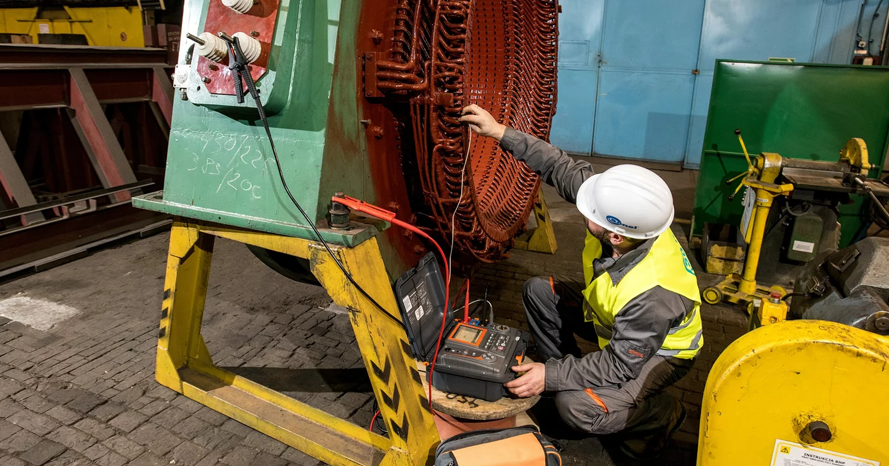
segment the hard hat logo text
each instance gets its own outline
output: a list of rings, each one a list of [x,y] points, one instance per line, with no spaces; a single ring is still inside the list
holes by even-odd
[[[638,229],[638,227],[637,226],[633,226],[622,223],[619,219],[613,216],[606,216],[606,219],[609,223],[631,229]]]

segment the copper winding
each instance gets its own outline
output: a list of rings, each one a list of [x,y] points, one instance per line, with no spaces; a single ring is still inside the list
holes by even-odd
[[[446,242],[450,241],[452,226],[455,230],[455,249],[479,261],[492,262],[506,257],[516,235],[524,229],[539,188],[539,177],[501,149],[495,139],[473,137],[461,200],[461,176],[468,140],[467,127],[458,122],[463,106],[476,104],[488,110],[499,122],[546,140],[555,110],[557,46],[557,0],[398,0],[388,56],[366,67],[365,73],[374,73],[376,92],[388,99],[409,104],[410,121],[406,121],[414,143],[401,146],[402,157],[416,157],[417,177],[424,196],[426,218],[431,219],[430,229]],[[458,202],[460,206],[453,226],[451,220]]]

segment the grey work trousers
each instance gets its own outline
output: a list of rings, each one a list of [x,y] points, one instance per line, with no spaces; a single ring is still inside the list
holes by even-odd
[[[555,394],[555,403],[562,419],[575,430],[593,434],[605,434],[622,433],[643,435],[665,428],[673,414],[676,398],[662,390],[678,381],[690,371],[693,361],[654,355],[643,367],[637,378],[619,385],[589,387],[584,390],[561,391]],[[536,343],[541,360],[560,359],[568,355],[582,357],[574,333],[588,341],[597,342],[597,337],[592,323],[584,322],[582,307],[583,300],[582,283],[566,279],[547,277],[534,277],[524,284],[523,301],[532,334]]]

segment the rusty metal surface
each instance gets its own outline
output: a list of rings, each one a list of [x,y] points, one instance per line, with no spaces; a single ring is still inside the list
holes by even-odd
[[[469,138],[466,127],[458,122],[462,107],[473,103],[487,109],[502,123],[547,140],[556,100],[557,6],[556,0],[398,0],[393,14],[384,25],[377,13],[366,10],[361,21],[378,27],[359,31],[359,40],[372,42],[363,54],[364,96],[372,107],[379,104],[388,108],[394,123],[369,121],[369,139],[396,139],[414,216],[412,220],[449,244],[453,227],[458,259],[464,265],[505,259],[516,235],[523,230],[539,189],[538,177],[504,151],[491,138]],[[462,178],[468,147],[470,161]]]
[[[116,47],[93,47],[26,45],[0,45],[0,81],[4,90],[0,94],[0,110],[6,111],[70,106],[70,68],[83,68],[96,96],[102,104],[142,101],[152,100],[154,73],[167,67],[165,52],[160,49],[140,49]],[[164,79],[169,79],[169,72],[163,71]]]
[[[261,43],[262,51],[258,59],[248,67],[255,82],[266,72],[271,48],[271,42],[275,27],[279,4],[279,0],[259,0],[254,5],[252,9],[245,14],[241,14],[223,5],[221,1],[211,1],[208,7],[207,20],[203,30],[213,33],[223,31],[230,35],[240,32],[248,34],[255,31],[254,38]],[[197,71],[199,75],[208,79],[205,83],[206,89],[213,94],[235,95],[234,80],[226,58],[220,63],[216,63],[204,57],[198,57]]]
[[[0,44],[0,69],[48,69],[67,68],[71,66],[77,66],[86,68],[97,67],[107,67],[112,64],[117,68],[124,67],[143,67],[147,65],[166,65],[166,50],[149,48],[113,47],[97,47],[54,45],[38,45],[30,44],[26,45]]]
[[[66,68],[56,70],[30,70],[0,71],[0,81],[4,90],[0,97],[0,111],[22,110],[44,108],[67,107],[70,103],[69,73]],[[148,69],[90,69],[84,71],[98,100],[103,104],[145,101],[152,101],[152,70]]]
[[[0,259],[0,271],[61,254],[66,250],[83,246],[86,237],[93,243],[122,233],[128,223],[136,230],[147,217],[131,215],[132,208],[112,201],[102,188],[119,187],[138,180],[152,180],[157,187],[162,186],[172,93],[163,51],[123,48],[44,46],[0,46],[0,108],[4,113],[4,137],[14,155],[13,164],[3,170],[17,171],[30,189],[33,201],[23,203],[0,186],[0,233],[4,247]],[[21,208],[30,209],[40,203],[42,222],[29,222],[14,214]],[[130,199],[128,190],[112,189],[115,201]],[[149,220],[156,222],[159,217],[154,214]],[[60,206],[48,208],[46,203]]]
[[[88,215],[76,216],[61,222],[56,222],[41,226],[39,230],[26,230],[2,237],[3,246],[0,250],[0,281],[6,280],[7,276],[44,270],[65,262],[66,253],[124,234],[140,230],[169,218],[161,214],[134,208],[130,205],[122,205],[116,208],[101,210]],[[82,257],[82,253],[78,252],[70,258]],[[50,259],[60,255],[60,263]]]

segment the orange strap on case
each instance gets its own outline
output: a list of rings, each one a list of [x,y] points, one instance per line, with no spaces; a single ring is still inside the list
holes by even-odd
[[[451,451],[459,466],[540,466],[546,464],[546,454],[539,441],[533,432],[501,440]]]

